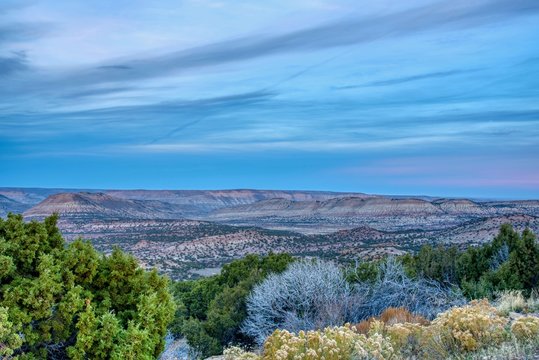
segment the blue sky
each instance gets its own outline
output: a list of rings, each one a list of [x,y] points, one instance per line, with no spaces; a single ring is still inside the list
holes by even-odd
[[[191,189],[246,188],[331,190],[391,194],[417,194],[509,198],[539,198],[539,2],[535,0],[374,1],[298,0],[243,1],[195,0],[141,1],[1,0],[0,15],[0,186],[108,188]]]

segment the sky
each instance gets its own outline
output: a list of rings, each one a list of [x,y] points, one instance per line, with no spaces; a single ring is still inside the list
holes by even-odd
[[[484,198],[539,199],[539,0],[454,0],[450,1],[338,0],[160,0],[0,0],[0,186],[117,189],[226,189],[237,188],[354,191],[378,194],[405,194]]]

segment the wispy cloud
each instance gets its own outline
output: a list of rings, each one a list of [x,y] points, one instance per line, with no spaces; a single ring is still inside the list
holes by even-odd
[[[101,96],[115,93],[119,93],[128,91],[136,89],[135,87],[130,87],[124,86],[122,87],[114,87],[94,88],[80,91],[76,91],[68,93],[63,97],[70,98],[82,98],[96,96]]]
[[[0,56],[0,78],[6,76],[22,71],[29,69],[26,53],[24,52],[15,52],[8,56],[4,57]]]
[[[255,108],[273,98],[277,93],[266,91],[256,91],[231,95],[187,100],[179,100],[137,105],[108,107],[88,110],[53,112],[0,114],[0,133],[14,135],[18,133],[17,137],[33,140],[37,138],[43,139],[47,133],[57,136],[65,136],[82,131],[88,134],[97,133],[103,140],[107,137],[135,136],[137,139],[142,137],[151,142],[162,141],[202,121],[209,120],[215,121],[224,116],[231,116],[236,113]],[[209,128],[217,128],[224,124],[216,123],[209,123]],[[82,93],[77,96],[89,96],[100,93],[99,92]],[[102,90],[121,91],[121,88]],[[41,129],[45,129],[45,133]]]
[[[242,153],[246,151],[253,152],[280,151],[292,151],[313,152],[317,153],[324,152],[351,152],[349,151],[401,148],[408,146],[427,146],[432,143],[451,141],[451,137],[443,136],[417,136],[408,138],[403,137],[396,139],[365,141],[357,142],[342,140],[308,140],[286,141],[261,141],[243,142],[233,141],[217,143],[205,142],[199,142],[195,143],[191,142],[132,145],[117,148],[118,151],[124,151],[132,153],[169,153],[176,154],[229,152]]]
[[[369,82],[364,84],[357,85],[339,86],[334,87],[334,89],[339,90],[343,90],[359,88],[365,87],[388,86],[395,85],[423,80],[449,77],[457,75],[467,74],[476,72],[481,70],[479,69],[464,69],[462,70],[452,70],[446,71],[432,72],[390,79],[378,81]]]
[[[265,35],[251,36],[219,42],[189,49],[154,56],[135,58],[118,59],[86,69],[79,69],[68,73],[58,74],[47,81],[50,86],[50,81],[78,86],[96,83],[114,82],[161,76],[196,68],[201,68],[286,53],[309,52],[322,49],[370,42],[385,38],[394,38],[437,29],[462,29],[502,21],[512,17],[529,15],[539,12],[539,3],[535,0],[496,0],[472,2],[459,0],[450,2],[439,2],[408,10],[368,18],[346,19],[279,35]],[[10,30],[4,30],[7,38],[28,33],[32,28],[22,27],[19,32],[12,28],[12,35],[7,35]],[[2,31],[0,27],[0,41],[2,41]]]
[[[103,66],[99,66],[96,68],[103,70],[128,70],[133,69],[129,66],[125,65],[101,65]]]
[[[496,0],[472,2],[459,0],[450,2],[439,2],[408,10],[366,19],[347,19],[281,35],[248,37],[216,43],[186,50],[153,57],[127,60],[120,65],[108,65],[127,67],[133,71],[128,73],[120,72],[112,74],[112,80],[120,80],[126,77],[144,77],[160,75],[173,71],[180,71],[192,68],[204,67],[289,52],[301,52],[368,42],[384,38],[400,37],[415,33],[438,29],[456,29],[477,26],[505,20],[509,17],[528,15],[539,12],[539,3],[535,0]]]
[[[0,25],[0,46],[5,45],[11,43],[18,42],[27,41],[38,38],[43,36],[51,30],[51,24],[41,23],[5,23]]]

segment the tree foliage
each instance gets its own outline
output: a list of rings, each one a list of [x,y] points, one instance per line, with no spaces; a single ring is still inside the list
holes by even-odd
[[[232,344],[251,345],[252,339],[240,332],[240,326],[247,315],[246,308],[246,299],[252,288],[272,273],[283,272],[294,259],[288,254],[270,254],[266,256],[249,255],[244,258],[225,265],[219,275],[192,281],[177,282],[173,286],[173,292],[178,306],[176,316],[171,328],[172,332],[177,336],[185,336],[197,356],[205,357],[222,353],[223,347]]]
[[[66,245],[56,225],[57,216],[48,217],[42,222],[24,222],[22,216],[9,214],[6,220],[0,219],[0,355],[24,358],[77,359],[151,359],[157,357],[163,348],[166,329],[174,313],[174,303],[169,290],[168,280],[153,271],[143,271],[133,257],[115,249],[109,257],[97,252],[88,241],[78,240]]]
[[[497,292],[505,290],[521,290],[528,294],[532,289],[539,287],[539,244],[531,230],[526,229],[520,234],[509,224],[504,224],[495,238],[491,242],[475,247],[471,247],[461,252],[455,247],[448,248],[441,246],[434,248],[430,246],[423,246],[417,254],[403,257],[403,263],[410,272],[435,280],[460,286],[466,295],[470,298],[492,297]]]

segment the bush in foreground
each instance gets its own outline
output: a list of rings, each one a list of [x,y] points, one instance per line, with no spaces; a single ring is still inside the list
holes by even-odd
[[[379,320],[372,321],[366,335],[359,333],[352,326],[329,327],[322,330],[292,333],[285,330],[277,330],[265,341],[261,356],[236,349],[230,352],[236,355],[235,359],[264,360],[327,359],[376,359],[380,360],[391,359],[477,359],[481,358],[504,359],[508,355],[519,354],[523,359],[539,350],[539,317],[525,316],[513,321],[509,327],[510,319],[500,314],[485,300],[472,302],[464,306],[453,308],[441,314],[430,323],[423,325],[416,323],[400,323],[386,324]]]
[[[387,307],[403,307],[415,314],[423,316],[428,319],[432,319],[439,313],[453,306],[464,305],[465,299],[458,288],[444,285],[437,281],[421,277],[413,278],[407,275],[402,264],[394,258],[389,258],[379,265],[378,276],[374,282],[361,282],[356,284],[356,292],[362,296],[361,303],[355,304],[354,313],[355,319],[366,319],[373,316],[379,316]]]
[[[254,288],[247,301],[248,316],[242,328],[245,333],[254,338],[261,344],[275,329],[285,329],[289,331],[312,330],[341,325],[347,322],[354,323],[379,315],[388,307],[403,307],[418,315],[432,319],[440,312],[457,305],[466,303],[458,289],[443,286],[435,281],[422,278],[412,279],[406,275],[402,265],[393,258],[379,264],[379,274],[374,282],[366,281],[352,284],[348,282],[342,270],[334,263],[317,260],[296,262],[282,273],[271,275],[259,285]]]
[[[469,304],[461,307],[455,307],[441,314],[431,323],[428,333],[431,337],[430,341],[435,343],[444,350],[449,348],[449,352],[468,351],[474,351],[492,345],[498,345],[503,342],[508,334],[505,327],[509,320],[502,316],[498,315],[496,308],[492,306],[485,300],[473,301]]]
[[[511,326],[511,330],[517,339],[522,340],[531,340],[539,338],[539,318],[531,316],[525,316],[515,320]]]
[[[260,284],[254,288],[247,301],[248,316],[242,327],[244,332],[255,339],[260,345],[277,328],[293,331],[318,329],[328,326],[340,325],[349,320],[351,306],[354,299],[352,288],[337,265],[319,260],[311,261],[300,261],[293,264],[281,274],[272,274]]]
[[[174,304],[168,289],[168,280],[153,271],[145,271],[139,267],[135,258],[116,249],[109,257],[99,254],[89,242],[78,240],[66,246],[56,225],[57,217],[53,215],[42,222],[24,222],[22,216],[8,215],[6,221],[0,218],[0,354],[6,358],[13,356],[28,359],[66,359],[149,359],[157,357],[163,348],[165,333],[174,313]]]

